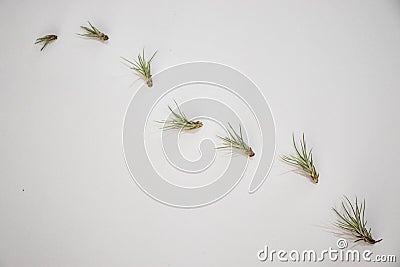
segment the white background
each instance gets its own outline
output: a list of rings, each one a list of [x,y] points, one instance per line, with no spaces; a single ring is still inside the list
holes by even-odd
[[[394,1],[210,1],[63,1],[22,1],[0,0],[0,227],[0,266],[267,266],[257,260],[257,251],[267,245],[272,249],[314,249],[318,251],[336,246],[337,237],[325,229],[335,220],[330,207],[339,205],[342,195],[366,197],[368,222],[374,236],[385,239],[372,247],[356,246],[361,250],[368,248],[379,254],[396,254],[399,259],[399,172],[400,129],[399,125],[400,45],[400,1]],[[256,194],[248,195],[248,179],[241,182],[231,194],[215,204],[199,209],[177,209],[160,204],[143,193],[128,174],[122,151],[122,127],[125,111],[133,94],[140,84],[121,61],[119,56],[134,57],[144,46],[149,53],[159,50],[153,65],[154,73],[173,65],[198,60],[218,62],[234,67],[248,76],[260,87],[270,104],[276,123],[277,155],[291,152],[291,134],[305,132],[309,144],[313,147],[317,167],[320,172],[320,184],[314,185],[306,178],[290,172],[287,166],[277,159],[267,180]],[[107,44],[79,38],[74,35],[89,20],[111,37]],[[41,52],[33,43],[38,36],[56,33],[60,38]]]

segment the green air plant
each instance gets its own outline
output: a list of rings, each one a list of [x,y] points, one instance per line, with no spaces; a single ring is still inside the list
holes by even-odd
[[[243,140],[241,125],[239,125],[239,132],[238,134],[228,122],[228,126],[227,130],[228,132],[228,136],[224,137],[216,135],[223,141],[223,146],[219,147],[216,148],[219,149],[225,149],[234,148],[244,152],[246,154],[250,157],[256,156],[255,155],[255,154],[251,147]]]
[[[139,60],[130,61],[127,59],[122,57],[122,58],[133,66],[129,67],[133,70],[147,83],[148,87],[152,87],[153,83],[150,64],[157,52],[156,50],[149,60],[146,60],[145,57],[144,52],[144,48],[141,55],[139,52],[138,59]]]
[[[292,140],[293,138],[293,143],[296,153],[296,155],[292,155],[286,156],[285,155],[281,156],[281,159],[288,164],[295,166],[299,168],[308,175],[310,176],[313,181],[313,182],[318,183],[319,174],[318,174],[314,165],[312,153],[312,149],[310,149],[307,153],[307,149],[304,134],[303,132],[302,139],[301,138],[300,143],[301,153],[299,150],[296,144],[294,135],[293,133]]]
[[[57,35],[46,35],[46,36],[38,38],[36,40],[35,44],[37,44],[44,43],[41,49],[39,50],[41,51],[51,42],[57,40]]]
[[[355,205],[353,206],[349,199],[345,195],[345,201],[342,202],[343,213],[339,213],[338,209],[332,208],[337,216],[337,220],[335,224],[338,228],[346,233],[352,235],[357,239],[353,242],[364,241],[369,244],[374,244],[378,242],[382,241],[382,239],[376,240],[372,238],[371,232],[371,228],[368,230],[366,226],[367,222],[365,219],[365,198],[362,203],[358,203],[357,196],[355,201]]]
[[[91,27],[79,26],[86,32],[82,34],[78,34],[78,35],[89,38],[95,38],[103,42],[108,40],[109,38],[108,36],[100,31],[88,21],[88,23],[90,26]]]
[[[174,129],[179,129],[190,130],[197,129],[203,126],[203,123],[200,121],[193,121],[189,120],[179,107],[179,106],[176,101],[174,101],[176,105],[178,112],[175,112],[169,105],[168,108],[171,112],[173,116],[173,118],[169,120],[162,121],[158,121],[156,122],[164,124],[163,129],[167,130]]]

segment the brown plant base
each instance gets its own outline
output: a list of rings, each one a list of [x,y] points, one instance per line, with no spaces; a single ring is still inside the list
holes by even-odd
[[[153,86],[153,81],[151,75],[146,81],[147,86],[150,88]]]
[[[251,147],[250,148],[248,152],[248,156],[251,157],[255,156],[255,152],[253,151]]]

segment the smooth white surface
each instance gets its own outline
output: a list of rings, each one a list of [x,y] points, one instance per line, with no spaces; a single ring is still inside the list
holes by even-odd
[[[257,259],[257,251],[267,245],[275,249],[314,249],[318,251],[335,246],[337,237],[323,229],[335,219],[330,207],[338,205],[343,194],[366,198],[368,222],[375,236],[385,240],[369,249],[378,254],[396,254],[399,259],[399,176],[398,171],[400,143],[399,111],[400,61],[400,1],[234,1],[229,3],[218,1],[65,1],[0,1],[0,7],[0,147],[0,266],[264,266]],[[250,77],[261,89],[269,102],[276,122],[278,155],[291,152],[291,133],[305,132],[309,145],[313,146],[316,164],[320,173],[320,183],[315,185],[305,178],[290,172],[287,166],[276,159],[269,177],[259,191],[252,195],[248,194],[248,180],[240,183],[225,199],[205,208],[186,210],[164,206],[145,195],[132,180],[124,162],[121,139],[123,116],[132,95],[140,84],[121,61],[119,56],[134,57],[144,46],[149,53],[155,50],[160,51],[153,63],[155,73],[169,66],[195,60],[206,60],[230,65]],[[74,35],[88,19],[110,36],[108,44],[78,38]],[[38,36],[56,33],[60,38],[42,52],[33,43]]]

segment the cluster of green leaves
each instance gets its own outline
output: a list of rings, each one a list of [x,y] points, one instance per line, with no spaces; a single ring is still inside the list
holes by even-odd
[[[338,218],[335,225],[340,229],[356,238],[355,243],[362,240],[370,244],[374,244],[381,241],[383,239],[374,240],[371,233],[371,228],[367,229],[367,222],[365,219],[365,200],[361,203],[359,203],[356,196],[355,203],[354,207],[346,195],[345,197],[345,201],[342,201],[342,205],[343,213],[339,213],[338,209],[332,208]]]
[[[40,48],[41,52],[50,42],[57,40],[57,35],[46,35],[46,36],[38,38],[36,40],[35,44],[37,44],[44,43],[41,49]]]
[[[251,147],[244,141],[242,133],[241,125],[239,125],[239,133],[237,133],[233,127],[228,123],[228,129],[227,127],[228,136],[223,137],[218,135],[216,136],[219,138],[223,141],[224,145],[220,147],[217,147],[217,149],[223,149],[234,148],[242,151],[248,155],[249,157],[253,157],[255,154]]]
[[[151,70],[151,66],[150,64],[157,52],[156,50],[149,60],[146,60],[145,57],[144,52],[144,48],[141,55],[139,52],[138,58],[137,60],[131,61],[127,59],[122,57],[124,60],[131,64],[131,69],[133,70],[147,83],[148,87],[152,87],[153,85]]]
[[[299,168],[311,177],[312,180],[316,183],[318,183],[319,174],[318,174],[314,165],[312,153],[312,149],[309,149],[311,150],[307,152],[307,150],[304,133],[303,132],[302,138],[300,141],[300,149],[297,147],[294,135],[293,133],[292,137],[293,143],[296,153],[296,155],[292,155],[286,156],[285,155],[281,156],[281,159],[285,162],[291,165],[295,166]]]
[[[182,112],[178,105],[176,101],[174,101],[176,105],[178,112],[175,112],[169,105],[168,108],[173,116],[173,118],[169,120],[161,121],[157,121],[158,123],[162,123],[163,125],[163,129],[167,130],[174,129],[179,129],[190,130],[197,129],[203,126],[203,123],[200,121],[192,121],[188,119],[186,115]]]
[[[110,38],[108,36],[100,31],[88,21],[88,23],[90,26],[91,27],[79,26],[86,32],[82,34],[77,34],[84,37],[100,39],[98,40],[102,41],[106,41]]]

